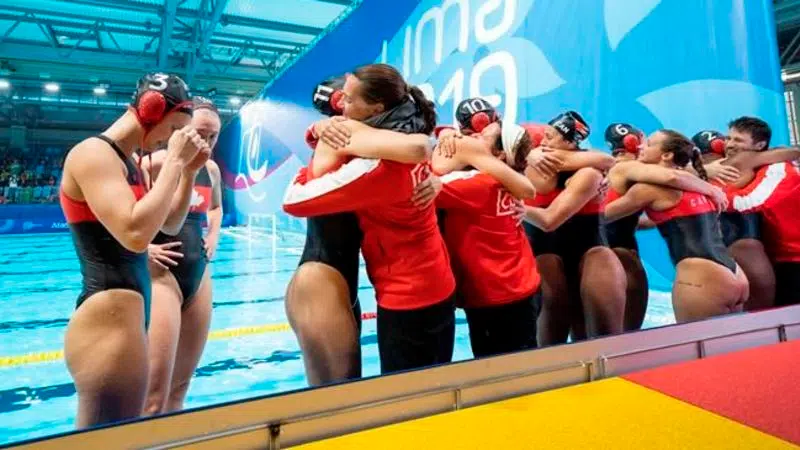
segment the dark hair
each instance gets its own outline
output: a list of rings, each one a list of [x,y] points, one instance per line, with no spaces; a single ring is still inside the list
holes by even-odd
[[[700,149],[696,147],[692,141],[682,134],[676,131],[667,129],[663,129],[659,131],[666,137],[662,144],[662,150],[673,154],[673,162],[680,167],[684,167],[690,163],[701,178],[707,181],[708,177],[705,169],[702,163]]]
[[[764,150],[768,149],[771,141],[771,128],[766,122],[758,118],[754,117],[743,116],[732,121],[728,124],[729,128],[739,131],[749,133],[752,138],[754,143],[765,142],[765,146]]]
[[[388,64],[370,64],[357,68],[352,74],[364,85],[360,93],[368,103],[373,104],[380,103],[384,105],[384,110],[389,110],[399,105],[410,96],[423,114],[425,123],[424,134],[431,134],[436,126],[437,118],[433,102],[427,99],[424,94],[418,87],[408,85],[398,70]]]

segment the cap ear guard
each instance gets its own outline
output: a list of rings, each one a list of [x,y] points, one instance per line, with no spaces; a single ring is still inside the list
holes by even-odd
[[[192,115],[194,103],[186,83],[179,76],[158,72],[160,73],[149,73],[140,78],[137,84],[137,88],[133,96],[131,107],[142,126],[149,129],[161,122],[170,112],[179,111]]]
[[[725,140],[725,136],[717,131],[711,130],[705,130],[699,132],[694,136],[692,138],[693,143],[700,149],[702,153],[711,153],[724,156],[726,143]]]
[[[455,112],[455,118],[461,130],[468,130],[479,133],[490,124],[498,120],[498,114],[492,105],[484,99],[479,97],[463,99],[456,107]]]
[[[333,111],[338,114],[343,114],[343,104],[344,92],[340,90],[335,90],[331,96],[330,101],[330,106]]]
[[[143,125],[147,126],[151,126],[156,124],[163,120],[167,107],[167,102],[164,96],[160,92],[151,90],[143,93],[140,97],[135,109]]]
[[[623,137],[622,144],[623,142],[623,148],[628,152],[633,153],[637,153],[640,145],[641,145],[641,140],[639,136],[633,133],[631,133]]]
[[[494,122],[493,115],[491,116],[485,112],[479,112],[470,117],[470,125],[472,130],[479,133],[485,129],[489,125]]]
[[[726,144],[724,139],[717,137],[710,142],[709,147],[712,153],[724,156],[725,152],[725,148]]]

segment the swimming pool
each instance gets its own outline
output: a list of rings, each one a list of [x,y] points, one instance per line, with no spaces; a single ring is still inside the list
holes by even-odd
[[[211,335],[187,396],[186,407],[190,408],[307,387],[298,344],[286,323],[283,301],[285,287],[297,264],[304,240],[302,233],[270,229],[230,228],[224,230],[213,266],[214,293]],[[0,444],[71,430],[74,425],[77,397],[60,353],[65,328],[80,289],[80,275],[69,234],[0,236],[0,307],[4,313],[0,330]],[[368,318],[364,323],[361,339],[364,376],[378,375],[379,369],[375,321]],[[672,323],[672,309],[668,294],[652,291],[645,326],[650,327]],[[463,313],[459,312],[454,360],[463,360],[472,357]],[[368,314],[375,311],[374,293],[362,267],[359,291],[363,311]]]

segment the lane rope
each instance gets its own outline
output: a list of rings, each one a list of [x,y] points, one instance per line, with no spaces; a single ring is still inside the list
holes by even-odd
[[[287,323],[281,323],[277,324],[272,324],[249,326],[216,330],[209,332],[208,341],[217,340],[222,340],[246,336],[269,333],[273,333],[290,331],[292,327]],[[4,356],[0,356],[0,368],[10,368],[33,364],[59,361],[63,359],[63,350],[35,352],[21,355]],[[367,312],[362,314],[362,320],[374,320],[377,314],[373,312]]]

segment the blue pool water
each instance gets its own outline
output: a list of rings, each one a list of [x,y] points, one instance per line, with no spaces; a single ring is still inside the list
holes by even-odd
[[[0,309],[4,312],[0,324],[0,358],[62,349],[64,331],[79,291],[80,277],[69,234],[0,236]],[[249,326],[286,323],[283,301],[285,287],[297,264],[304,239],[300,233],[261,231],[233,228],[224,230],[213,266],[214,292],[211,331]],[[191,385],[186,404],[190,408],[307,387],[298,346],[291,331],[278,331],[210,340]],[[77,397],[64,363],[59,361],[0,366],[0,444],[71,430],[74,425]],[[373,376],[379,373],[375,320],[365,320],[362,335],[364,376]],[[668,294],[652,292],[645,327],[672,323],[672,311]],[[454,360],[463,360],[472,357],[463,314],[459,312]],[[362,268],[359,294],[364,312],[375,312],[374,292]]]

